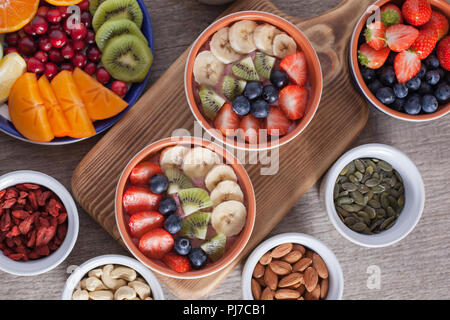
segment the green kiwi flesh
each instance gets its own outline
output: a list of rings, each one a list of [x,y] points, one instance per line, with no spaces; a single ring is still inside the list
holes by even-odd
[[[210,220],[211,214],[208,212],[197,212],[183,219],[182,227],[179,232],[181,236],[192,238],[205,239],[208,229],[208,225]]]
[[[225,251],[226,243],[226,236],[223,234],[218,234],[200,246],[202,250],[206,253],[209,258],[214,262],[220,259],[223,255]]]
[[[213,206],[213,203],[210,198],[208,194],[204,189],[198,188],[190,188],[188,189],[183,189],[178,192],[178,196],[183,210],[185,215],[187,216],[193,213],[206,208]]]
[[[95,38],[97,45],[102,52],[106,46],[111,39],[121,35],[128,34],[136,36],[140,39],[148,46],[148,42],[147,40],[139,28],[131,21],[127,19],[115,19],[106,22],[100,27],[96,34]]]
[[[177,193],[181,190],[190,188],[194,187],[194,185],[190,178],[183,174],[180,170],[173,168],[169,168],[165,170],[165,174],[169,181],[169,186],[167,192],[168,194],[172,194]]]
[[[143,14],[137,1],[135,0],[107,0],[99,5],[93,17],[92,24],[95,31],[97,32],[100,27],[107,21],[115,19],[128,19],[135,23],[140,30],[143,20]]]

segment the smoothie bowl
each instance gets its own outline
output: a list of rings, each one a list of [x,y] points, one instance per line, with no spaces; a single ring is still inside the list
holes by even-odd
[[[256,211],[255,196],[251,181],[244,168],[235,157],[219,146],[208,141],[195,138],[181,137],[161,140],[149,145],[134,157],[126,167],[120,179],[116,192],[115,208],[117,225],[123,241],[134,256],[152,270],[168,277],[190,279],[208,276],[224,268],[236,258],[248,242],[254,226]]]
[[[195,42],[188,56],[185,72],[185,87],[188,103],[195,117],[207,132],[220,141],[239,149],[261,150],[273,148],[284,144],[292,140],[304,130],[312,119],[318,107],[322,91],[322,73],[318,57],[309,41],[299,29],[287,21],[273,14],[255,11],[246,11],[231,14],[215,22],[204,31]]]

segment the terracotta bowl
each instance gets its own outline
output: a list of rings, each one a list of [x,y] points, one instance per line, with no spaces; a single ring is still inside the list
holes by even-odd
[[[289,142],[299,135],[308,125],[313,118],[318,108],[321,97],[323,86],[322,72],[318,56],[307,38],[297,27],[286,20],[278,16],[264,12],[256,11],[244,11],[228,15],[218,20],[209,26],[197,39],[194,43],[188,56],[185,71],[185,89],[188,102],[192,112],[197,120],[207,132],[219,141],[236,148],[250,150],[265,150],[277,147]],[[212,126],[210,122],[200,111],[194,95],[194,87],[193,68],[195,59],[202,47],[211,37],[218,30],[240,20],[250,20],[269,23],[291,36],[296,42],[298,46],[305,54],[308,66],[310,95],[306,112],[303,118],[297,121],[294,130],[274,141],[268,138],[267,143],[253,144],[241,142],[224,136]]]
[[[450,112],[450,103],[439,106],[436,112],[429,114],[410,115],[405,113],[394,110],[380,102],[376,97],[369,89],[362,77],[357,56],[359,37],[365,26],[367,19],[373,14],[376,7],[381,7],[388,3],[393,3],[400,7],[405,2],[402,0],[379,0],[372,5],[373,9],[369,7],[358,22],[352,34],[350,46],[350,62],[351,70],[357,85],[369,102],[379,110],[395,118],[408,121],[419,122],[434,120],[444,116]],[[445,15],[450,21],[450,7],[446,1],[440,0],[430,0],[432,9],[439,11]]]
[[[203,139],[186,137],[178,137],[176,138],[169,138],[158,141],[148,146],[138,153],[128,164],[120,177],[116,191],[115,204],[115,215],[118,228],[122,239],[131,253],[140,261],[149,268],[156,272],[169,277],[183,279],[192,279],[205,277],[221,270],[227,266],[239,255],[246,245],[252,233],[255,221],[256,213],[256,203],[254,190],[250,178],[241,163],[230,153],[216,144]],[[216,262],[208,264],[205,268],[181,274],[172,270],[161,261],[149,258],[141,253],[129,234],[128,223],[122,204],[122,197],[126,187],[131,170],[139,163],[149,158],[156,153],[168,147],[174,146],[179,144],[185,144],[195,146],[201,146],[209,149],[221,156],[224,162],[232,166],[238,178],[239,183],[243,191],[247,210],[247,220],[245,226],[232,245],[226,251],[223,257]]]

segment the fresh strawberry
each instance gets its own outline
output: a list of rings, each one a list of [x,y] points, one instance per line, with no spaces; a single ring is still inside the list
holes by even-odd
[[[161,213],[154,211],[142,211],[144,212],[139,212],[132,215],[130,219],[128,224],[130,229],[130,233],[132,237],[139,238],[149,231],[158,228],[162,228],[164,223],[164,217]]]
[[[291,122],[281,110],[276,107],[271,107],[269,114],[265,120],[265,126],[269,135],[274,136],[280,136],[285,135],[288,131],[289,127],[291,126]]]
[[[394,67],[396,76],[399,83],[404,83],[408,81],[414,77],[420,70],[421,66],[421,62],[417,55],[414,51],[409,50],[405,50],[397,55],[394,62]]]
[[[290,120],[298,120],[304,116],[307,103],[308,99],[308,90],[305,88],[298,85],[289,85],[282,89],[279,94],[279,98],[278,102],[282,110]]]
[[[418,55],[419,59],[423,60],[433,51],[436,46],[438,39],[438,33],[436,30],[428,28],[429,29],[423,29],[419,30],[419,35],[418,37],[411,47],[412,50],[416,51],[417,55]]]
[[[280,66],[296,84],[303,86],[305,85],[308,79],[308,72],[306,60],[304,52],[296,52],[286,57],[281,61]]]
[[[410,24],[414,26],[419,26],[423,25],[429,21],[431,17],[431,8],[430,4],[428,0],[406,0],[402,7],[402,13],[405,20]]]
[[[450,71],[450,36],[447,36],[439,42],[437,49],[437,54],[441,67],[448,71]]]
[[[130,174],[130,182],[135,185],[148,185],[150,181],[150,178],[156,174],[158,174],[162,173],[162,172],[161,168],[157,164],[150,162],[142,162],[132,169],[131,173]]]
[[[169,253],[163,258],[163,262],[167,265],[173,270],[179,273],[184,273],[190,271],[191,269],[190,263],[188,258],[174,253]]]
[[[367,26],[364,35],[365,35],[366,43],[374,49],[379,50],[385,47],[386,45],[385,36],[386,28],[384,24],[380,21],[377,21],[372,23]]]
[[[390,3],[383,6],[380,11],[381,13],[381,20],[386,27],[388,27],[397,24],[402,24],[403,22],[402,14],[400,8],[393,4],[390,4]]]
[[[254,117],[254,116],[250,114],[243,117],[240,124],[240,129],[242,129],[241,133],[244,139],[248,142],[254,144],[258,143],[259,131],[261,128],[261,120]]]
[[[432,11],[431,17],[429,21],[421,28],[426,29],[433,29],[437,31],[438,33],[438,40],[440,40],[448,33],[449,27],[449,23],[446,17],[441,13],[437,11]]]
[[[143,235],[140,240],[138,246],[140,251],[145,255],[150,258],[155,259],[161,259],[174,248],[174,241],[173,237],[170,233],[165,230],[161,228],[157,228],[150,231]]]
[[[129,215],[131,215],[141,211],[154,211],[158,209],[158,205],[162,198],[162,194],[153,194],[148,188],[144,187],[133,186],[128,189],[125,192],[122,199],[124,208]]]
[[[412,45],[419,35],[419,31],[414,27],[402,24],[398,24],[387,28],[386,33],[386,40],[388,45],[390,49],[396,52],[401,52],[407,49]]]
[[[223,135],[228,136],[235,136],[236,131],[239,127],[240,119],[238,115],[234,112],[230,104],[227,103],[222,106],[214,121],[215,128],[221,131]]]
[[[377,69],[383,66],[387,59],[391,50],[387,47],[380,50],[376,50],[371,47],[368,44],[364,43],[360,47],[358,53],[358,59],[361,65],[365,66],[371,69]]]

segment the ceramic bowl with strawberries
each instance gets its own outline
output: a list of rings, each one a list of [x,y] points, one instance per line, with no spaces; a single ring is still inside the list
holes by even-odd
[[[450,7],[445,1],[435,0],[380,0],[368,9],[357,24],[351,39],[350,62],[352,72],[358,86],[367,99],[377,108],[383,112],[398,119],[410,121],[427,121],[439,118],[450,112],[450,40],[449,29]]]

